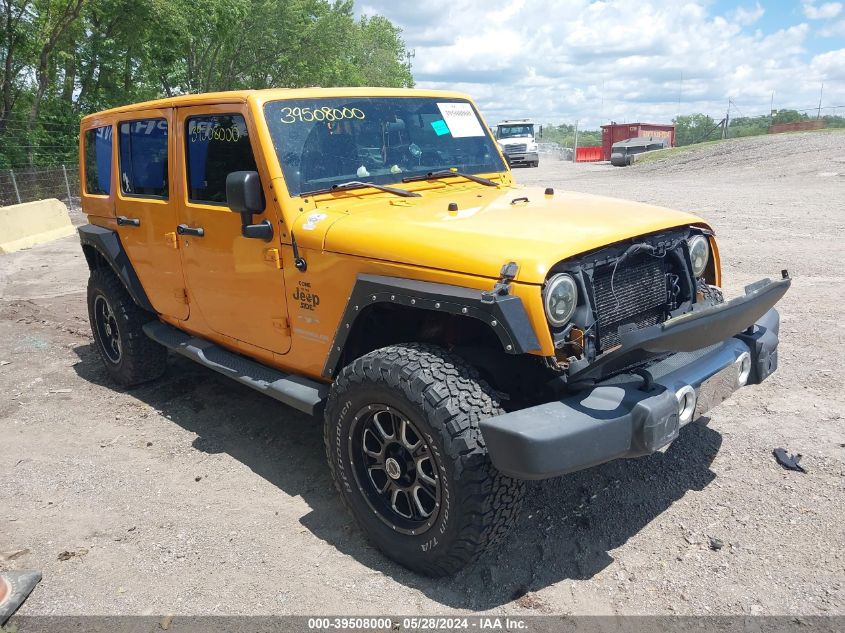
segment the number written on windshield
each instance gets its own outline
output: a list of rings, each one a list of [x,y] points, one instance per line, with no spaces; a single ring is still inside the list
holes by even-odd
[[[281,115],[280,120],[282,123],[289,124],[300,122],[329,121],[338,121],[346,119],[357,119],[362,120],[366,118],[365,113],[358,108],[352,107],[334,108],[326,106],[327,107],[283,107],[279,110]]]

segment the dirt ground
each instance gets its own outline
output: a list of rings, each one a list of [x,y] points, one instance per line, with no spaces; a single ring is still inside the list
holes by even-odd
[[[697,212],[717,228],[728,296],[739,294],[745,284],[788,267],[795,283],[781,304],[780,370],[763,385],[744,390],[712,412],[709,420],[688,426],[666,453],[596,467],[582,473],[531,485],[521,518],[507,543],[453,579],[434,580],[418,576],[388,561],[364,541],[333,490],[325,462],[319,423],[183,359],[172,358],[167,376],[156,383],[126,391],[109,384],[92,344],[85,309],[86,266],[74,237],[0,258],[0,569],[41,569],[44,577],[19,614],[401,614],[493,611],[500,614],[845,614],[845,399],[842,303],[845,280],[845,133],[812,133],[740,140],[674,156],[671,160],[625,168],[543,161],[539,168],[518,170],[518,181],[639,200]],[[801,453],[807,474],[783,470],[771,456],[773,447]]]

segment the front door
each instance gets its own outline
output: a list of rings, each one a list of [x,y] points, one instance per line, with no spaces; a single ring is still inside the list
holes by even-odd
[[[121,242],[152,305],[159,313],[183,320],[188,318],[189,311],[181,262],[176,242],[177,206],[175,190],[171,185],[169,170],[174,163],[175,145],[172,132],[174,111],[169,109],[129,113],[116,125],[118,150],[117,229]]]
[[[253,217],[254,224],[266,219],[276,228],[272,241],[243,237],[241,216],[229,209],[226,203],[226,176],[233,171],[259,171],[267,200],[272,202],[267,175],[257,167],[253,144],[255,135],[243,104],[227,104],[176,109],[179,178],[185,187],[179,201],[179,234],[180,250],[190,300],[208,326],[219,334],[277,353],[286,353],[291,345],[279,240],[277,210],[271,202],[267,203],[264,213]]]

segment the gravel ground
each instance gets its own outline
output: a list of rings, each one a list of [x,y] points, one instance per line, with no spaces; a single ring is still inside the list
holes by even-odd
[[[518,170],[519,181],[658,203],[699,213],[718,229],[727,295],[737,295],[745,284],[788,267],[796,281],[781,305],[781,369],[763,385],[745,390],[710,413],[710,419],[687,427],[666,453],[603,465],[578,474],[531,485],[524,511],[508,542],[473,566],[448,581],[419,577],[386,560],[363,539],[335,496],[324,460],[320,428],[312,420],[183,359],[174,359],[164,380],[125,392],[109,383],[93,348],[85,312],[86,266],[74,237],[0,258],[0,569],[41,569],[45,577],[19,614],[394,614],[492,611],[501,614],[845,614],[845,447],[842,303],[845,189],[844,133],[811,133],[739,140],[624,169],[544,160],[539,169]],[[781,469],[770,455],[777,445],[802,454],[807,475]]]

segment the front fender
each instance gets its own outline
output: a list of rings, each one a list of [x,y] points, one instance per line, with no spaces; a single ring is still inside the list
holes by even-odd
[[[540,343],[533,329],[520,297],[508,294],[485,297],[482,290],[402,278],[362,274],[357,279],[337,329],[323,371],[323,376],[329,378],[335,375],[345,344],[355,322],[366,306],[377,303],[390,303],[477,319],[489,326],[499,340],[505,353],[512,354],[522,354],[540,350]]]

